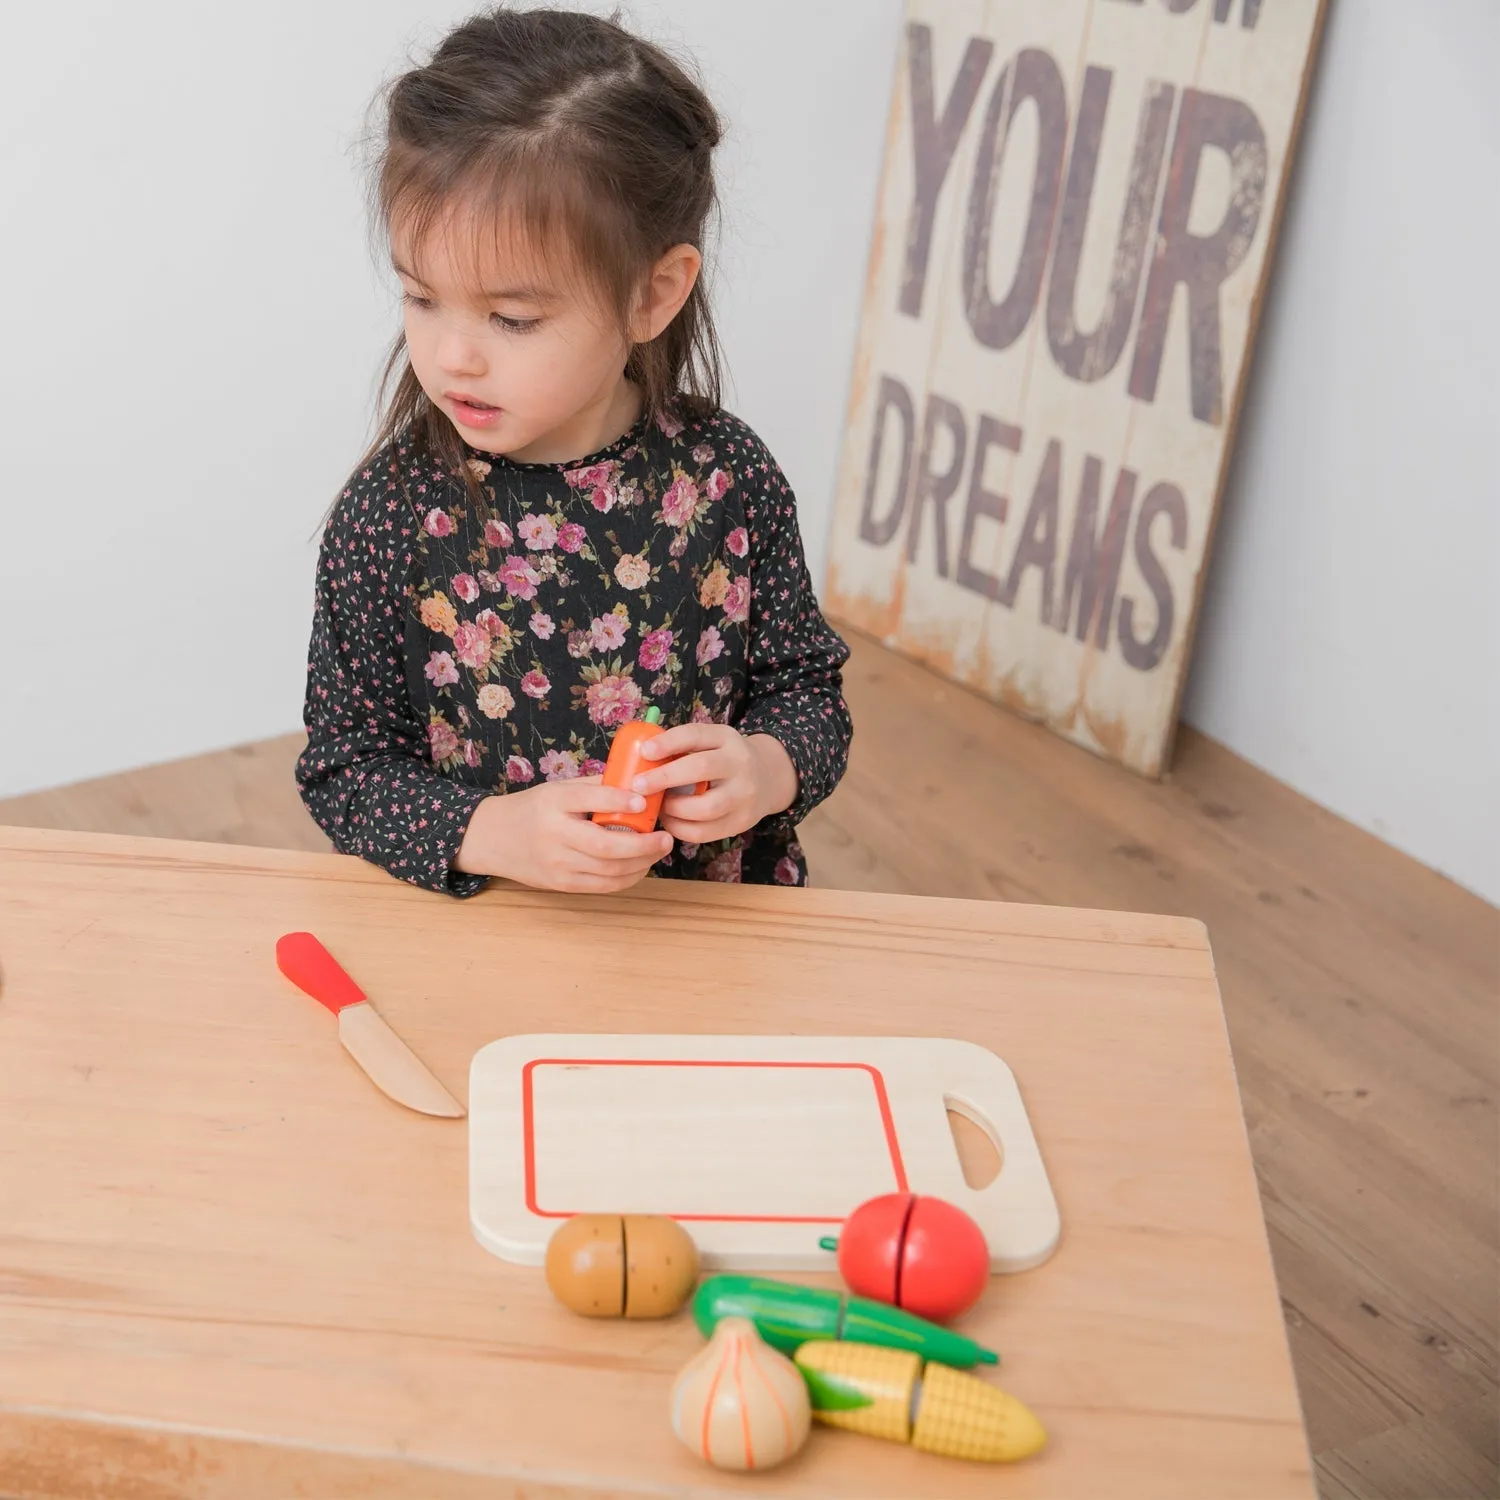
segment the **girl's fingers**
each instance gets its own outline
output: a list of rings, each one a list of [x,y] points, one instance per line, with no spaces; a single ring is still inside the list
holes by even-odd
[[[697,844],[711,843],[719,839],[733,836],[743,830],[743,825],[737,825],[734,820],[726,818],[714,823],[688,822],[663,816],[661,826],[676,839],[684,843]]]
[[[565,884],[560,888],[569,893],[586,894],[610,894],[628,888],[639,880],[640,876],[625,877],[618,874],[608,876],[584,873],[576,873],[565,878]]]
[[[567,831],[564,843],[586,864],[597,863],[600,868],[613,869],[633,860],[649,866],[671,850],[671,837],[660,829],[648,835],[602,827],[589,821],[581,821]]]
[[[591,879],[597,879],[616,884],[632,883],[646,875],[658,861],[655,857],[644,860],[613,864],[585,862],[574,869],[577,875]]]
[[[726,726],[713,723],[687,723],[669,729],[647,741],[642,747],[642,755],[648,762],[722,746],[727,736],[735,732]]]
[[[644,798],[632,790],[604,786],[598,776],[557,783],[561,789],[558,794],[562,804],[570,813],[590,814],[596,811],[605,812],[641,811],[644,807]]]
[[[634,780],[631,789],[646,796],[673,787],[690,786],[699,782],[712,782],[729,774],[731,769],[726,765],[722,749],[714,748],[686,754],[666,764],[640,773]]]
[[[568,848],[574,857],[571,861],[580,867],[601,870],[621,870],[632,863],[647,868],[672,851],[672,835],[659,828],[652,834],[638,834],[634,832],[619,832],[589,824],[576,842],[570,841]]]
[[[712,788],[699,796],[680,796],[665,803],[660,825],[671,833],[669,821],[688,825],[700,830],[704,824],[725,819],[731,814],[736,803],[744,800],[735,795],[731,786],[725,785]]]

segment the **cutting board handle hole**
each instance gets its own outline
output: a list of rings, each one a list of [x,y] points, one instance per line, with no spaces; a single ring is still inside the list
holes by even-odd
[[[987,1121],[967,1102],[950,1095],[943,1097],[948,1121],[966,1184],[972,1190],[979,1191],[989,1186],[999,1174],[1003,1164],[1003,1152],[997,1135]]]

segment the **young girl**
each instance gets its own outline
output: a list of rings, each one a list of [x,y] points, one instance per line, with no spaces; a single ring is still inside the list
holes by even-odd
[[[385,373],[401,371],[374,442],[330,511],[321,547],[305,701],[308,744],[295,769],[302,800],[335,845],[421,887],[468,897],[494,877],[571,892],[617,892],[646,876],[801,885],[808,879],[796,826],[843,776],[853,726],[840,688],[847,647],[820,615],[802,548],[792,492],[755,432],[720,406],[717,347],[700,272],[720,124],[707,98],[664,53],[609,21],[578,13],[500,8],[458,26],[426,65],[399,77],[389,94],[377,185],[378,217],[405,295],[404,326]],[[623,791],[599,782],[615,729],[655,705],[669,729],[650,744],[659,763]],[[647,836],[598,826],[591,813],[644,806],[643,795],[667,789],[659,830]]]

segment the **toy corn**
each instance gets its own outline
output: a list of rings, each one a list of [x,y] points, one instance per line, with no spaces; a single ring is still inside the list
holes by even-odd
[[[808,1384],[814,1418],[825,1423],[949,1457],[988,1462],[1015,1461],[1036,1453],[1046,1444],[1046,1434],[1036,1416],[1016,1398],[976,1377],[937,1363],[925,1363],[911,1352],[846,1342],[819,1340],[800,1345],[793,1358]]]

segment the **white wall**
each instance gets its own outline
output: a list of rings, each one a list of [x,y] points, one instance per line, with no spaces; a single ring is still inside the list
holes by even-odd
[[[7,461],[0,475],[0,797],[287,731],[298,727],[317,519],[364,444],[378,359],[397,323],[391,285],[371,264],[353,144],[376,86],[472,7],[447,0],[269,0],[231,15],[182,0],[81,1],[15,10],[0,57],[1,436]],[[1497,900],[1492,774],[1499,740],[1488,589],[1496,580],[1494,280],[1481,275],[1496,239],[1493,105],[1481,70],[1497,53],[1491,0],[1411,7],[1399,0],[1335,1],[1252,381],[1251,404],[1216,550],[1186,717],[1286,781]],[[809,555],[820,578],[901,7],[900,0],[628,0],[626,17],[695,53],[731,124],[720,165],[727,210],[718,303],[736,406],[775,450],[800,496]]]
[[[1500,320],[1496,252],[1500,237],[1500,125],[1492,74],[1500,49],[1500,7],[1491,0],[1447,0],[1415,7],[1406,0],[1331,0],[1323,54],[1304,128],[1207,589],[1184,718],[1305,794],[1494,901],[1500,901],[1500,578]]]

